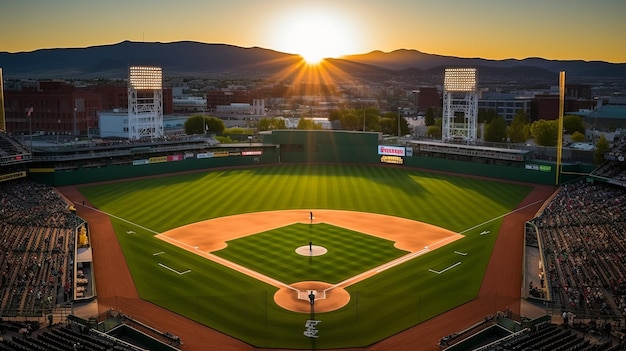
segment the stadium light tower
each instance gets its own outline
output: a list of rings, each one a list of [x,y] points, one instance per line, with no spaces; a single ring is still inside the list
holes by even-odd
[[[129,140],[137,140],[143,138],[149,138],[151,139],[163,137],[163,104],[162,81],[162,69],[159,67],[137,66],[131,66],[129,69],[128,94],[128,113],[129,135]]]
[[[477,71],[475,68],[449,68],[445,70],[444,81],[443,104],[442,129],[442,141],[463,141],[469,144],[477,141],[477,116],[478,112]]]

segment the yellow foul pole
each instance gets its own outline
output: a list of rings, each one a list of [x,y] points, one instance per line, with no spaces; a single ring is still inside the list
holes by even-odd
[[[0,68],[0,131],[5,131],[6,129],[5,111],[4,106],[3,84],[2,68]]]
[[[562,149],[563,139],[563,129],[564,107],[565,85],[565,71],[561,71],[559,77],[559,111],[557,127],[558,129],[557,152],[556,169],[556,180],[555,184],[558,185],[561,168]]]

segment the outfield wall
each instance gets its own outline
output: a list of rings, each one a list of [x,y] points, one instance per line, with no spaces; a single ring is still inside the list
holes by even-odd
[[[422,157],[404,157],[404,165],[413,168],[420,168],[479,176],[483,176],[500,179],[517,181],[548,185],[555,185],[557,180],[556,177],[556,164],[550,163],[535,160],[527,161],[525,165],[540,166],[544,167],[515,167],[460,161],[456,161],[436,158]],[[559,176],[559,184],[571,181],[591,172],[595,168],[577,164],[571,164],[567,165],[562,165],[562,172],[567,172]]]
[[[262,154],[244,154],[244,148],[229,152],[225,151],[210,152],[211,156],[202,158],[197,154],[191,158],[178,158],[172,163],[167,156],[159,156],[141,160],[133,160],[134,164],[118,165],[108,164],[100,167],[79,167],[68,170],[62,170],[51,168],[37,168],[34,164],[29,171],[29,176],[36,180],[56,186],[70,185],[171,173],[226,167],[241,167],[261,165],[272,165],[284,163],[322,163],[365,164],[385,166],[395,166],[382,163],[391,161],[404,167],[489,177],[500,179],[549,185],[562,184],[587,175],[593,170],[593,165],[571,164],[562,165],[562,173],[557,180],[556,173],[556,166],[554,162],[531,160],[515,162],[515,166],[445,159],[436,157],[413,156],[412,147],[406,147],[406,153],[399,156],[385,156],[380,153],[379,146],[383,145],[379,133],[339,131],[327,131],[281,130],[262,134],[264,145],[260,148],[251,148]],[[387,149],[398,148],[390,145]]]
[[[369,133],[345,131],[332,131],[324,130],[316,131],[296,130],[280,130],[264,136],[264,143],[270,143],[279,146],[280,162],[289,163],[317,163],[321,162],[328,163],[358,163],[362,164],[379,163],[377,149],[380,133]]]
[[[135,165],[111,165],[100,167],[87,167],[68,170],[55,170],[51,168],[30,168],[29,177],[35,180],[55,186],[61,186],[122,179],[171,173],[191,171],[224,167],[238,167],[253,166],[265,164],[276,164],[278,160],[278,154],[274,148],[263,148],[262,155],[249,156],[235,155],[201,158],[191,158],[173,162],[160,162]]]

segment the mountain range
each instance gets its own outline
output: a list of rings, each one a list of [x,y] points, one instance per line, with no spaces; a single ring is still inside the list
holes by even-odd
[[[213,44],[185,41],[166,43],[125,41],[116,44],[77,48],[40,49],[35,51],[14,53],[0,52],[0,66],[6,79],[86,79],[97,78],[110,79],[127,77],[128,65],[156,65],[162,67],[165,77],[192,77],[203,78],[215,76],[232,77],[266,77],[288,71],[301,60],[299,56],[257,47],[247,48],[224,44]],[[444,56],[412,50],[400,49],[388,53],[377,51],[364,54],[344,56],[338,59],[327,59],[327,62],[352,76],[366,80],[393,79],[428,82],[432,79],[439,83],[445,67],[478,67],[480,80],[558,82],[558,71],[566,71],[568,81],[605,80],[623,80],[626,76],[626,63],[612,63],[597,61],[567,60],[550,60],[539,58],[496,60]]]

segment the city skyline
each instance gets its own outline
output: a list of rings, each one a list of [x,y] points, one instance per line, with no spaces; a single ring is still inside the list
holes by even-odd
[[[193,41],[234,45],[244,47],[260,47],[287,53],[299,54],[312,59],[366,53],[377,50],[385,52],[406,49],[447,56],[470,57],[497,59],[540,57],[545,59],[599,61],[626,63],[626,46],[620,44],[621,35],[626,32],[626,22],[622,19],[626,10],[626,2],[619,0],[590,1],[584,0],[475,1],[451,0],[444,2],[429,0],[402,1],[394,0],[365,2],[356,0],[334,1],[235,0],[230,2],[191,0],[176,2],[138,0],[130,2],[115,0],[109,2],[57,0],[53,2],[42,0],[27,0],[4,3],[0,18],[0,52],[26,52],[50,48],[73,48],[112,44],[127,40],[153,42]]]

